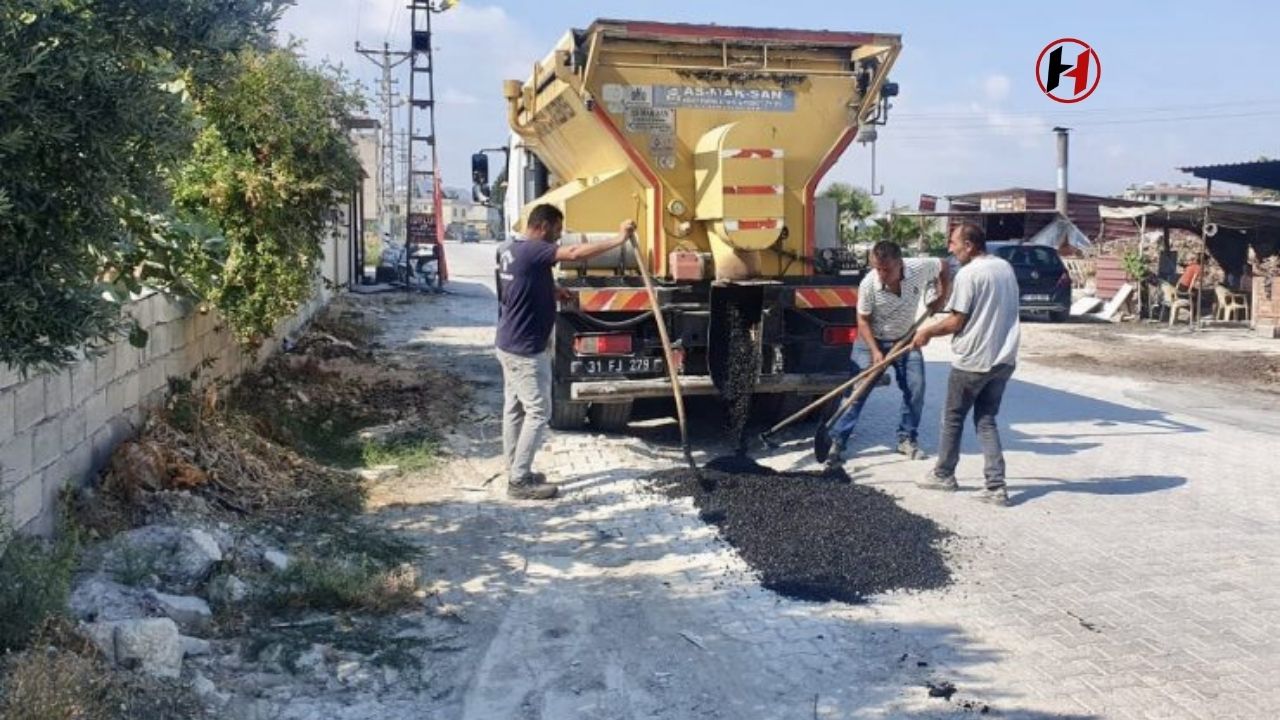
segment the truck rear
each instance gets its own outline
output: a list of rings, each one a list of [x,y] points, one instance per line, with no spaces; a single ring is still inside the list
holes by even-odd
[[[820,393],[843,379],[855,331],[854,308],[861,269],[840,243],[834,203],[814,197],[820,180],[859,133],[884,122],[895,86],[885,80],[902,46],[897,35],[598,20],[587,29],[570,31],[524,82],[509,81],[504,85],[513,140],[508,150],[504,206],[510,229],[517,232],[532,206],[550,202],[565,212],[564,244],[612,235],[623,218],[637,221],[640,253],[625,248],[585,263],[558,267],[559,281],[572,295],[560,304],[554,335],[553,426],[579,427],[588,419],[605,430],[626,425],[634,399],[670,395],[659,338],[636,263],[644,262],[659,282],[660,305],[670,330],[685,395],[720,393],[745,352],[757,397]],[[732,345],[729,316],[746,318],[751,346]],[[487,168],[481,155],[475,172],[479,186],[487,186]]]

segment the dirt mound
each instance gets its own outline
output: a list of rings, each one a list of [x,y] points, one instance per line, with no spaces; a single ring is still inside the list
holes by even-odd
[[[946,586],[952,579],[940,547],[948,533],[931,520],[905,511],[892,497],[879,490],[846,482],[847,478],[816,473],[734,474],[705,469],[697,473],[682,468],[657,474],[652,478],[656,487],[670,497],[692,497],[704,521],[716,525],[722,537],[760,574],[763,586],[790,598],[813,601],[864,602],[870,595],[896,590],[928,590]]]
[[[139,437],[118,447],[103,475],[99,494],[79,508],[82,522],[106,534],[146,522],[148,514],[158,510],[155,500],[170,497],[175,490],[192,492],[220,511],[285,519],[308,513],[354,512],[362,508],[368,489],[355,471],[372,461],[421,465],[469,401],[466,383],[430,367],[401,367],[394,357],[374,352],[370,330],[348,310],[336,309],[321,317],[310,331],[260,369],[241,378],[222,401],[213,384],[195,388],[194,378],[171,379],[167,405],[149,416]],[[394,427],[398,432],[386,441],[362,439],[360,431],[374,427]]]

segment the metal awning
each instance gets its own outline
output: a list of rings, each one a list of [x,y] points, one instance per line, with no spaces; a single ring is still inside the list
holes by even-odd
[[[1208,204],[1209,222],[1222,228],[1241,231],[1275,230],[1280,229],[1280,205],[1261,203],[1248,203],[1236,201],[1219,201]],[[1174,206],[1147,206],[1142,208],[1102,206],[1098,210],[1105,220],[1137,220],[1145,216],[1157,227],[1181,228],[1198,232],[1204,222],[1206,206],[1200,204],[1185,204]]]
[[[1202,179],[1224,182],[1259,188],[1280,190],[1280,160],[1260,160],[1256,161],[1226,164],[1181,167],[1180,170]]]

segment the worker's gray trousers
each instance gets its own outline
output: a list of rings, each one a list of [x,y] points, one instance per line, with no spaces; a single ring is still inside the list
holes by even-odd
[[[523,356],[496,349],[497,355],[502,368],[504,381],[503,448],[510,481],[519,482],[531,475],[533,459],[544,438],[551,409],[552,378],[551,369],[551,355],[549,349],[535,356]]]
[[[1005,388],[1014,371],[1014,365],[999,365],[984,373],[964,371],[953,367],[950,372],[946,401],[942,416],[938,455],[934,473],[939,478],[953,478],[959,459],[964,420],[972,408],[974,418],[974,425],[983,450],[985,485],[988,490],[1004,487],[1006,468],[996,421]]]

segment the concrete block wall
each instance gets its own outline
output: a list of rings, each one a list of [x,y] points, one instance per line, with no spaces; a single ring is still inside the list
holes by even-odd
[[[0,364],[0,521],[21,531],[48,535],[52,531],[60,491],[70,483],[84,483],[105,465],[116,446],[139,430],[146,411],[164,402],[169,376],[185,377],[208,360],[211,366],[201,371],[199,383],[232,378],[259,365],[280,348],[282,338],[299,330],[330,299],[330,293],[320,287],[310,303],[278,328],[275,337],[254,353],[244,352],[216,313],[203,313],[157,292],[131,302],[126,311],[150,334],[146,348],[135,348],[124,338],[99,354],[58,371],[23,378],[17,371]]]

